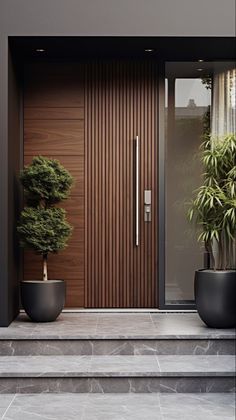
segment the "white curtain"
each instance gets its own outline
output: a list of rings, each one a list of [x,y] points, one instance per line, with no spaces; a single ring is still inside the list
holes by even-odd
[[[228,134],[236,133],[236,69],[231,69],[215,74],[213,78],[213,92],[212,115],[212,137],[219,137]]]

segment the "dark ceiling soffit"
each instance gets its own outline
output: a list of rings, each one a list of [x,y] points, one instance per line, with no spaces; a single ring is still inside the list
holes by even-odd
[[[53,37],[31,37],[9,37],[9,44],[14,55],[21,59],[67,59],[71,58],[77,60],[84,58],[115,57],[126,57],[130,58],[145,57],[149,57],[166,60],[195,60],[201,58],[208,60],[234,60],[236,56],[235,41],[235,37],[92,37]],[[36,52],[36,48],[42,48],[46,51],[41,54]],[[144,51],[148,48],[154,49],[150,54]]]

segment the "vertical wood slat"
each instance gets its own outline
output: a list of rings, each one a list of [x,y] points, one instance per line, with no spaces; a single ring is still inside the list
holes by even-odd
[[[86,259],[85,288],[85,307],[157,307],[157,186],[157,71],[155,62],[97,61],[88,64],[85,96],[85,152],[86,184],[85,224],[86,230],[85,249]],[[134,139],[137,134],[140,140],[140,246],[136,247],[134,241],[135,198],[134,193]],[[152,189],[152,223],[144,223],[144,189]]]

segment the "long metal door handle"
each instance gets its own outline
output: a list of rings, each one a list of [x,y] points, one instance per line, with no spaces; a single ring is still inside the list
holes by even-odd
[[[136,136],[136,220],[135,227],[136,225],[135,244],[137,246],[139,246],[139,138],[140,137]]]

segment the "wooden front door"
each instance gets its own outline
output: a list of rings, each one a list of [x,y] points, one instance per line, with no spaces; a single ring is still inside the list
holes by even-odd
[[[158,216],[157,197],[157,130],[158,126],[157,93],[157,67],[153,62],[102,61],[86,63],[40,63],[28,64],[25,69],[24,86],[24,163],[29,165],[33,156],[39,154],[58,159],[74,175],[75,183],[70,199],[63,204],[67,211],[68,219],[74,227],[73,234],[66,249],[57,255],[49,255],[49,278],[64,278],[67,283],[66,307],[108,308],[157,307],[157,220]],[[24,279],[42,278],[41,258],[31,252],[24,252]],[[144,222],[144,190],[151,190],[151,222]],[[136,135],[139,139],[138,168],[137,164]],[[136,245],[137,228],[139,243]]]
[[[89,64],[86,71],[85,90],[85,306],[89,308],[143,308],[157,307],[157,220],[158,216],[157,197],[157,131],[158,127],[157,90],[157,69],[155,63],[149,61],[135,62],[102,61]],[[144,190],[151,190],[151,221],[144,222]],[[139,145],[138,154],[136,147],[136,136],[138,136]]]

